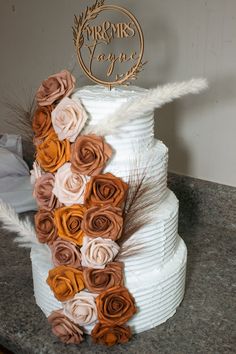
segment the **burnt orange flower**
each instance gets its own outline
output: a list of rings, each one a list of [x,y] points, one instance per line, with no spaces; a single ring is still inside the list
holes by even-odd
[[[129,293],[128,289],[124,287],[116,286],[105,291],[99,295],[96,299],[97,308],[98,312],[98,318],[101,323],[112,326],[117,325],[121,325],[128,321],[136,312],[136,309],[133,296]]]
[[[83,244],[83,240],[84,232],[81,228],[81,225],[86,208],[82,205],[78,204],[70,206],[59,208],[55,210],[55,223],[58,229],[58,235],[62,238],[68,241],[74,242],[78,245],[82,245]]]
[[[100,206],[111,205],[115,207],[123,207],[127,194],[128,188],[128,184],[123,181],[119,178],[115,176],[110,173],[107,173],[93,176],[87,184],[85,192],[84,199],[85,204],[89,207],[94,206]]]
[[[39,242],[44,243],[51,244],[56,240],[57,236],[57,229],[54,222],[54,216],[53,212],[48,210],[40,209],[35,215],[35,226],[36,234],[38,238]]]
[[[91,335],[94,342],[94,343],[103,344],[108,346],[112,346],[116,344],[123,344],[128,342],[131,337],[131,330],[129,326],[115,325],[117,326],[110,326],[105,324],[97,323],[93,330],[92,329]]]
[[[50,106],[40,107],[39,106],[35,112],[32,123],[32,128],[34,132],[35,136],[35,138],[41,139],[46,137],[49,133],[53,131],[51,116],[51,113],[55,106],[51,105]]]
[[[53,292],[55,297],[60,301],[66,301],[74,297],[76,293],[80,292],[84,287],[84,283],[83,274],[81,270],[75,269],[71,267],[65,266],[59,266],[49,271],[49,276],[48,274],[47,282]]]
[[[36,146],[36,159],[39,164],[45,171],[54,172],[66,162],[70,160],[70,144],[68,140],[59,141],[56,133],[51,132],[45,139],[42,143]]]

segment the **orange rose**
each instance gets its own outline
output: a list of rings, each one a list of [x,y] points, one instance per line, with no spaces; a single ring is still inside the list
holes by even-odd
[[[54,172],[66,162],[70,160],[70,144],[68,140],[59,141],[55,132],[51,132],[42,143],[36,146],[36,159],[39,164],[45,171]]]
[[[93,135],[82,135],[77,138],[74,145],[73,145],[71,161],[71,169],[73,173],[75,173],[89,176],[93,176],[99,174],[104,168],[106,163],[112,154],[112,150],[110,146],[105,142],[104,138],[99,136]]]
[[[38,107],[34,115],[32,124],[32,128],[37,139],[41,139],[45,137],[51,132],[53,131],[52,123],[51,118],[51,113],[55,106],[51,105],[50,106],[40,107]]]
[[[49,276],[48,274],[47,282],[53,292],[55,297],[60,301],[66,301],[74,297],[76,293],[77,293],[84,289],[84,283],[83,274],[81,270],[75,269],[71,267],[65,266],[59,266],[49,271]]]
[[[127,342],[128,342],[131,337],[131,330],[129,326],[124,326],[118,325],[113,327],[105,325],[106,324],[97,323],[91,333],[92,338],[94,342],[94,343],[103,344],[108,346],[112,346],[116,344],[123,344]]]
[[[51,244],[56,240],[57,236],[57,229],[54,223],[54,215],[52,211],[44,210],[45,209],[40,209],[35,215],[35,226],[36,234],[38,238],[39,242],[44,243]]]
[[[99,295],[96,299],[97,308],[98,312],[98,317],[99,321],[103,324],[114,326],[115,325],[121,325],[128,321],[136,312],[136,309],[133,296],[129,293],[128,289],[124,287],[116,286],[105,291]]]
[[[104,269],[102,269],[84,268],[83,272],[85,284],[87,289],[91,292],[94,293],[101,293],[105,291],[110,288],[117,286],[123,286],[123,263],[117,262],[109,262]]]
[[[84,198],[85,205],[89,207],[94,206],[100,206],[111,205],[115,207],[123,207],[127,194],[128,188],[128,184],[123,181],[119,178],[115,176],[110,173],[100,174],[102,175],[93,176],[89,181],[86,186]]]
[[[75,242],[78,246],[83,244],[83,240],[84,232],[81,228],[81,225],[86,209],[83,205],[76,204],[78,205],[74,205],[66,207],[59,208],[55,210],[55,224],[57,225],[58,231],[58,235],[62,238],[71,242]]]
[[[119,208],[108,205],[103,207],[96,206],[88,209],[84,216],[82,224],[82,228],[87,236],[92,237],[99,237],[113,239],[111,240],[115,241],[120,238],[123,226],[122,210]]]

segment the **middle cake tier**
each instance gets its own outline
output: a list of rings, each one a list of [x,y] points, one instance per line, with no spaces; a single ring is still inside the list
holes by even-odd
[[[129,182],[130,178],[131,178],[133,186],[135,183],[135,178],[138,182],[138,179],[144,178],[144,183],[152,186],[146,193],[150,193],[151,196],[155,195],[156,203],[158,206],[166,198],[167,190],[167,178],[168,156],[168,148],[159,140],[155,139],[152,147],[148,149],[141,149],[138,151],[136,150],[134,154],[128,153],[121,156],[123,157],[118,159],[115,152],[111,160],[107,163],[106,167],[103,172],[104,173],[109,172],[118,177],[122,178],[125,182]]]
[[[152,215],[149,222],[139,230],[130,238],[129,242],[133,243],[141,248],[139,252],[126,258],[125,259],[125,267],[127,272],[134,272],[137,274],[141,273],[146,270],[161,266],[165,262],[169,261],[173,254],[176,246],[178,229],[178,211],[179,203],[173,192],[166,188],[166,199],[160,204],[156,203],[156,208]]]

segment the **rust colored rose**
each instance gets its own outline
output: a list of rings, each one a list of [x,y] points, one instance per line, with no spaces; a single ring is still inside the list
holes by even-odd
[[[48,210],[40,209],[35,215],[35,226],[36,234],[38,238],[39,242],[43,243],[52,244],[52,243],[57,237],[57,229],[54,223],[54,216],[53,212]]]
[[[110,173],[100,174],[102,175],[93,176],[89,181],[86,186],[85,192],[84,199],[85,204],[89,207],[94,206],[100,206],[111,205],[115,207],[123,207],[127,194],[128,188],[128,184],[123,181],[119,178],[115,176]]]
[[[123,263],[117,262],[112,262],[107,264],[105,268],[103,269],[84,268],[83,272],[85,284],[86,288],[91,292],[96,293],[101,293],[105,291],[110,288],[117,286],[123,286]]]
[[[77,325],[70,321],[70,319],[66,317],[63,313],[63,309],[59,309],[61,310],[53,311],[48,318],[48,321],[51,325],[53,334],[59,338],[63,343],[69,344],[80,344],[83,339],[83,332],[78,325]]]
[[[84,175],[90,176],[94,176],[99,174],[104,168],[106,163],[112,154],[112,150],[110,146],[105,142],[104,138],[99,136],[93,135],[82,135],[77,138],[73,146],[71,160],[71,168],[72,172]]]
[[[128,342],[131,337],[131,330],[129,326],[115,325],[117,326],[110,326],[105,324],[99,323],[97,323],[93,329],[91,333],[92,338],[94,342],[94,343],[107,345],[108,346],[112,346],[116,344],[123,344]]]
[[[52,75],[47,79],[43,81],[36,94],[36,99],[38,103],[39,106],[46,106],[50,105],[56,101],[70,95],[75,85],[75,78],[66,70],[64,70],[56,74]]]
[[[54,172],[66,162],[70,160],[70,144],[68,140],[59,141],[56,133],[52,132],[45,139],[42,143],[36,146],[36,159],[39,164],[45,171]]]
[[[84,289],[84,283],[83,274],[81,270],[75,269],[71,267],[65,266],[59,266],[49,271],[49,276],[48,274],[47,282],[53,292],[55,297],[60,301],[66,301],[74,297],[76,293],[77,293]]]
[[[77,245],[81,245],[83,244],[83,240],[84,232],[81,228],[82,221],[85,213],[86,209],[83,205],[76,204],[71,206],[59,208],[55,210],[55,223],[58,229],[58,235],[63,239],[76,243]]]
[[[32,123],[32,128],[34,132],[36,140],[42,139],[46,137],[49,133],[53,131],[51,116],[51,113],[54,108],[54,106],[50,105],[51,106],[40,107],[39,106],[35,112]]]
[[[81,265],[81,255],[79,250],[75,245],[70,242],[63,240],[60,238],[56,239],[51,246],[53,264],[56,266],[64,265],[65,266],[69,266],[75,268],[79,268]]]
[[[53,193],[52,191],[54,186],[54,175],[50,173],[46,173],[36,179],[34,187],[33,195],[39,207],[47,210],[51,210],[55,208],[57,208],[61,206],[61,204]]]
[[[115,241],[120,238],[123,226],[122,209],[108,205],[103,207],[96,206],[88,209],[84,216],[82,224],[82,228],[86,235],[90,237],[100,237],[104,238],[111,239]]]
[[[100,294],[96,299],[97,308],[98,312],[98,317],[99,321],[103,324],[114,326],[115,325],[121,325],[128,321],[136,312],[136,308],[134,303],[134,299],[129,292],[127,288],[118,286],[109,289]]]

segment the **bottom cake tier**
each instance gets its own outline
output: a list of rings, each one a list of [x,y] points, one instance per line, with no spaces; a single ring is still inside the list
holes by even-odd
[[[158,268],[151,269],[142,274],[129,271],[125,273],[125,285],[134,296],[136,304],[138,310],[135,316],[128,323],[131,327],[134,333],[138,333],[152,328],[164,322],[169,318],[174,315],[176,309],[183,299],[185,284],[185,280],[187,253],[186,247],[182,239],[178,236],[175,251],[171,259],[162,266]],[[46,282],[48,275],[48,271],[54,267],[50,261],[49,253],[45,251],[44,255],[38,253],[37,249],[32,248],[31,255],[34,288],[34,292],[37,305],[38,305],[47,317],[52,311],[62,307],[61,303],[56,300],[52,292]],[[89,333],[91,328],[85,328]]]

